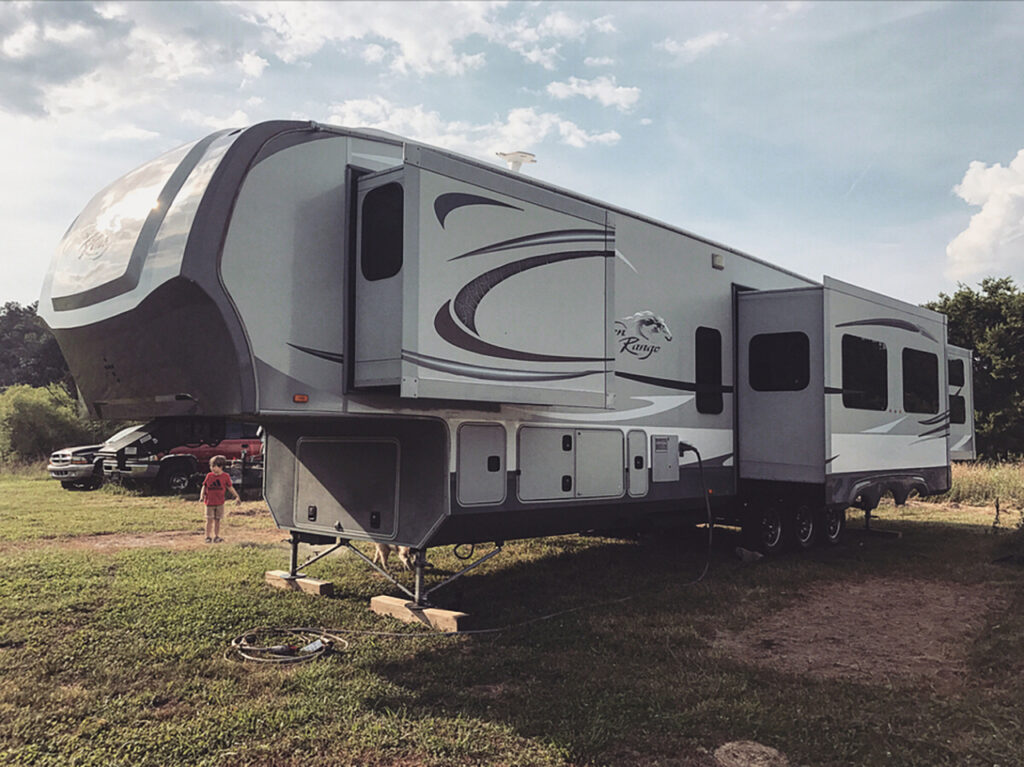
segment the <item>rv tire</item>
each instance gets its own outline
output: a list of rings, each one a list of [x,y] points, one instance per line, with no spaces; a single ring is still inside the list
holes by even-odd
[[[747,541],[748,547],[768,555],[781,551],[785,546],[788,521],[781,512],[778,505],[755,506],[748,510],[748,515],[743,526],[744,537]]]
[[[827,545],[838,545],[843,538],[845,530],[846,518],[845,509],[832,506],[828,506],[820,511],[820,540]]]
[[[792,513],[792,539],[796,549],[803,550],[811,548],[814,544],[818,534],[819,518],[812,507],[806,504],[799,504]]]

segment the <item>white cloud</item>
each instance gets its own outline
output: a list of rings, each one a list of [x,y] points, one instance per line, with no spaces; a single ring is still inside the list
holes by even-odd
[[[592,23],[593,28],[597,31],[603,33],[610,33],[618,31],[612,21],[612,18],[610,15],[595,19]]]
[[[103,132],[100,137],[103,141],[147,140],[160,137],[160,133],[141,128],[133,124],[125,124],[108,129]]]
[[[618,86],[614,77],[600,76],[592,80],[585,80],[571,76],[567,82],[552,82],[547,87],[547,93],[557,99],[564,100],[576,95],[582,96],[587,99],[596,100],[604,106],[613,106],[622,111],[628,111],[634,107],[640,97],[641,91],[638,87]]]
[[[709,51],[724,44],[732,38],[729,33],[721,31],[714,31],[692,38],[681,43],[671,38],[667,38],[654,46],[665,51],[686,63],[692,62]]]
[[[397,105],[381,97],[351,100],[332,106],[327,122],[353,127],[368,127],[383,130],[493,162],[496,151],[528,150],[550,137],[557,137],[560,142],[580,149],[593,144],[605,145],[617,143],[622,136],[613,131],[590,133],[574,123],[552,113],[540,112],[531,107],[510,110],[505,118],[481,124],[444,120],[439,113],[425,109],[422,105],[407,107]]]
[[[32,54],[36,49],[40,41],[39,26],[33,22],[28,22],[3,40],[0,44],[0,51],[4,56],[14,59],[24,58]]]
[[[45,40],[64,44],[77,43],[88,37],[93,36],[93,31],[78,23],[67,25],[62,27],[46,26],[44,30],[43,36]]]
[[[369,63],[378,63],[384,60],[387,53],[385,48],[376,44],[369,44],[363,49],[362,58]]]
[[[121,41],[126,51],[121,58],[97,65],[94,69],[66,82],[44,87],[42,91],[43,108],[50,114],[64,115],[74,112],[114,112],[151,101],[183,80],[204,76],[213,72],[214,55],[199,40],[152,27],[137,25]]]
[[[246,76],[247,79],[256,79],[260,77],[267,66],[269,62],[254,52],[246,52],[239,62],[239,67]]]
[[[243,127],[247,126],[251,121],[247,113],[237,109],[229,115],[221,117],[204,113],[194,109],[188,109],[181,116],[184,121],[214,130]]]
[[[615,60],[610,57],[588,57],[584,59],[584,65],[590,67],[601,67],[610,66],[615,64]]]
[[[1012,272],[1019,273],[1024,265],[1024,148],[1006,168],[998,163],[990,166],[978,161],[971,162],[961,182],[952,190],[971,206],[981,207],[980,211],[973,215],[967,228],[956,236],[947,246],[947,277],[958,280],[973,276],[998,276]]]
[[[293,63],[311,56],[326,45],[375,38],[394,43],[390,65],[395,72],[420,75],[435,74],[458,75],[484,65],[484,53],[462,53],[455,50],[455,44],[475,35],[490,38],[494,33],[490,17],[496,5],[492,3],[457,4],[453,3],[394,3],[269,2],[242,6],[244,17],[263,28],[267,37],[265,44],[284,62]],[[374,49],[371,57],[381,52]]]

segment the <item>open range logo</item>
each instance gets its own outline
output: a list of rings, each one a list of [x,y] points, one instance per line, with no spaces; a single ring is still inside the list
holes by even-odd
[[[627,353],[640,359],[645,360],[662,350],[662,342],[668,342],[672,341],[672,335],[664,320],[649,311],[641,311],[629,317],[615,320],[615,333],[619,353]]]

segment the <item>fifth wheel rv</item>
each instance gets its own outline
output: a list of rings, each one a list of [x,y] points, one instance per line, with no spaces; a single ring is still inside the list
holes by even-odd
[[[945,316],[829,278],[820,283],[675,227],[475,160],[383,132],[276,120],[213,134],[142,165],[98,193],[72,224],[51,263],[38,309],[61,344],[89,412],[104,419],[174,419],[213,441],[229,419],[257,422],[265,429],[265,497],[278,526],[291,532],[294,552],[299,542],[372,541],[417,549],[603,529],[638,529],[680,514],[701,521],[708,498],[716,521],[742,525],[763,550],[840,540],[847,507],[874,508],[882,495],[932,494],[948,490],[950,458],[973,450],[970,354],[947,345]]]

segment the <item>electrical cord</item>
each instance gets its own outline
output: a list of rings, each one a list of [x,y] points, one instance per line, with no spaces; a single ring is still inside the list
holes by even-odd
[[[234,638],[223,656],[228,660],[283,664],[303,663],[324,657],[333,651],[347,649],[350,643],[340,635],[361,636],[395,639],[431,639],[441,637],[461,637],[500,634],[581,611],[622,603],[633,599],[636,595],[631,595],[565,609],[500,627],[450,632],[425,633],[393,632],[338,628],[302,627],[278,628],[255,628]],[[701,583],[710,571],[713,537],[713,518],[701,454],[695,446],[680,442],[680,452],[691,451],[696,455],[705,505],[708,534],[704,565],[697,577],[680,585],[685,587]],[[304,645],[288,643],[265,646],[254,643],[258,638],[270,636],[296,640]],[[455,546],[456,558],[463,559],[457,552],[460,546]]]
[[[348,648],[349,642],[328,629],[304,627],[289,627],[287,628],[254,628],[234,638],[224,656],[226,660],[245,661],[276,664],[297,664],[312,661],[324,656],[337,649],[343,650]],[[267,637],[275,639],[276,643],[270,645],[258,644],[258,640],[266,641]]]

